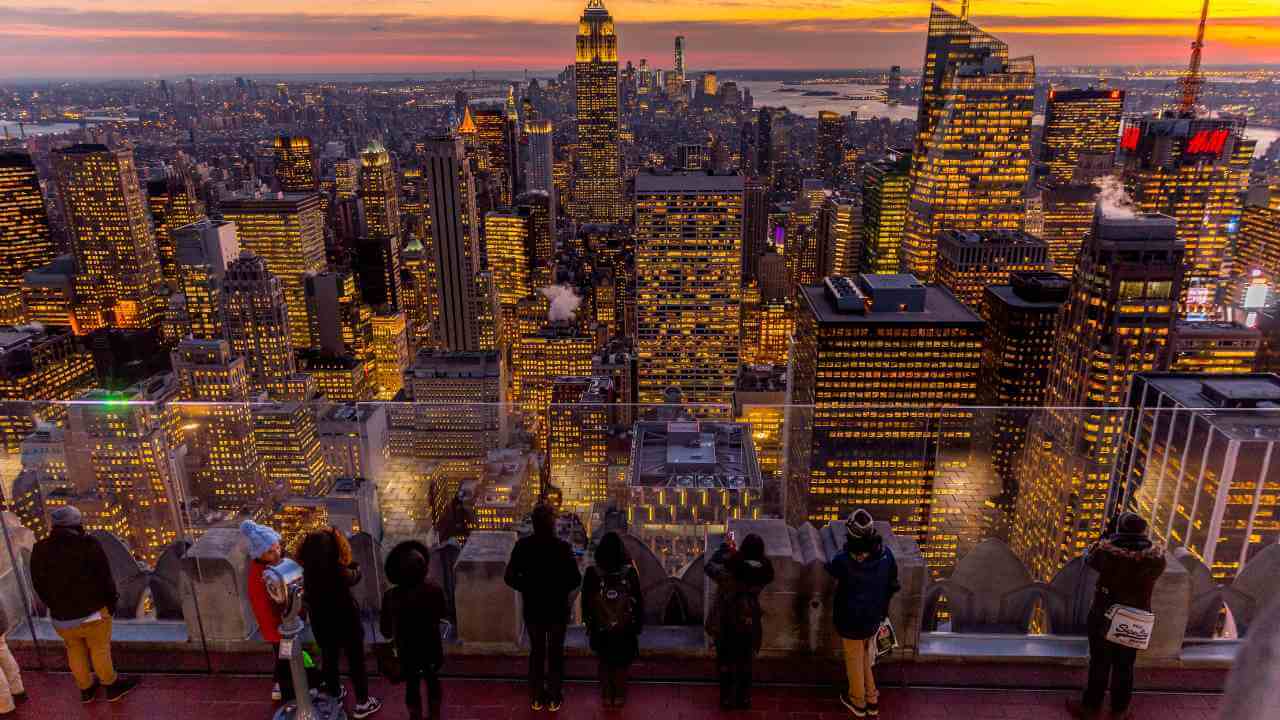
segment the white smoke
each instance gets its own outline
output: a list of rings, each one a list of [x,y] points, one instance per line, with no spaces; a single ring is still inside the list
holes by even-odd
[[[1137,210],[1133,201],[1128,195],[1121,181],[1114,175],[1107,175],[1098,179],[1094,182],[1100,189],[1097,201],[1104,217],[1114,219],[1132,219],[1137,217]]]
[[[542,294],[547,297],[550,302],[550,307],[548,316],[550,321],[572,320],[581,302],[580,298],[571,286],[562,284],[549,286],[541,289]]]

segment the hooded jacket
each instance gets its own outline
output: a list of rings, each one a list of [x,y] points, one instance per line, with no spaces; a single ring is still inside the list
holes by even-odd
[[[59,621],[79,620],[103,609],[114,614],[119,597],[106,554],[98,540],[78,528],[57,527],[45,538],[35,544],[30,561],[32,581],[35,593],[48,608],[53,619]]]
[[[351,587],[360,582],[361,574],[357,564],[353,562],[349,544],[341,532],[331,529],[312,532],[304,538],[296,554],[297,560],[303,566],[304,601],[313,630],[317,635],[332,636],[344,632],[362,632],[359,609]]]
[[[872,637],[888,614],[889,604],[893,596],[900,589],[896,560],[878,533],[873,532],[870,536],[850,540],[843,549],[824,568],[837,581],[834,602],[834,624],[841,637],[852,639],[866,639]],[[858,552],[867,552],[867,558],[860,561],[854,557]]]
[[[393,586],[383,594],[380,630],[383,636],[392,640],[404,665],[436,670],[443,664],[443,650],[439,627],[448,612],[444,591],[427,577],[428,564],[417,564],[406,561],[409,554],[416,550],[425,559],[430,559],[430,553],[426,546],[417,541],[406,541],[395,546],[387,556],[384,566],[386,577]]]
[[[774,569],[767,556],[757,560],[748,560],[738,551],[733,550],[726,544],[721,544],[704,566],[704,573],[716,583],[716,595],[705,622],[705,630],[717,643],[718,648],[723,644],[721,640],[730,634],[726,627],[730,605],[738,595],[745,593],[757,597],[774,578]],[[758,624],[756,637],[750,638],[751,652],[759,651],[762,639]]]
[[[1093,612],[1103,612],[1115,603],[1147,611],[1151,611],[1151,599],[1154,587],[1166,566],[1164,547],[1153,542],[1143,535],[1130,535],[1118,533],[1103,539],[1093,545],[1087,553],[1086,564],[1097,571],[1099,575],[1093,606]]]

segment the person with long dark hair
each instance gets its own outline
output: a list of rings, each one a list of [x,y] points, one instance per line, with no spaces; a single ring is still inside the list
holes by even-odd
[[[716,596],[706,621],[706,630],[714,641],[720,688],[720,707],[725,710],[750,709],[750,692],[752,681],[752,661],[762,644],[762,612],[758,596],[774,577],[774,569],[766,556],[763,539],[757,534],[748,534],[738,547],[731,531],[705,565],[704,573],[716,583]]]
[[[351,589],[361,579],[360,568],[353,560],[350,546],[345,536],[335,528],[310,532],[300,543],[296,556],[303,569],[304,600],[312,630],[321,651],[322,690],[340,702],[347,695],[339,679],[339,659],[345,653],[357,703],[351,715],[357,720],[367,717],[381,710],[381,701],[369,695],[368,677],[365,666],[364,632],[357,603]]]
[[[425,682],[428,690],[428,720],[439,720],[441,716],[442,690],[438,674],[444,659],[439,627],[447,612],[445,595],[440,586],[428,579],[430,552],[424,544],[413,540],[400,543],[391,550],[385,562],[386,577],[392,585],[383,596],[380,624],[382,634],[394,643],[400,663],[400,676],[406,686],[406,701],[410,720],[424,720],[420,685]]]
[[[625,705],[627,669],[639,654],[639,636],[643,623],[644,606],[638,573],[618,533],[609,531],[603,536],[594,553],[594,563],[584,574],[582,596],[582,616],[592,650],[598,658],[604,707],[621,707]]]

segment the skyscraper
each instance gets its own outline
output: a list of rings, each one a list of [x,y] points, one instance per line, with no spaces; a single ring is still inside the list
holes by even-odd
[[[132,151],[128,149],[112,150],[103,145],[79,144],[54,152],[55,171],[76,261],[76,292],[81,301],[105,312],[112,327],[134,329],[157,327],[164,313],[167,294],[158,262],[156,244],[140,185]]]
[[[314,494],[334,478],[333,472],[326,462],[319,443],[314,407],[309,403],[291,401],[253,405],[252,409],[253,423],[253,436],[260,455],[264,474],[268,482],[282,494],[301,495]]]
[[[900,264],[910,190],[911,153],[891,150],[887,158],[866,166],[863,182],[863,239],[861,268],[870,273],[886,274],[896,272]]]
[[[503,328],[511,329],[517,303],[534,291],[532,232],[532,221],[529,208],[519,208],[509,212],[493,211],[485,215],[485,240],[490,270],[492,274]],[[507,344],[514,344],[518,338],[507,334],[504,339]]]
[[[294,349],[305,349],[309,343],[308,323],[305,296],[305,280],[307,276],[325,271],[327,267],[324,244],[323,216],[318,193],[286,193],[281,196],[241,196],[222,201],[220,205],[223,218],[236,223],[241,248],[263,259],[267,270],[281,283],[288,312],[290,335],[287,339]]]
[[[863,213],[861,197],[835,195],[826,198],[820,212],[818,224],[818,275],[824,276],[833,274],[851,276],[858,272],[863,254],[862,246],[863,236]]]
[[[1044,272],[1048,263],[1048,248],[1042,240],[1021,231],[975,231],[945,230],[939,234],[937,264],[937,282],[946,287],[962,302],[975,311],[980,311],[983,305],[984,288],[994,285],[1008,285],[1013,272]]]
[[[744,201],[742,274],[744,283],[758,279],[758,264],[759,256],[764,253],[768,240],[769,223],[768,219],[769,205],[766,184],[753,174],[744,179]]]
[[[674,57],[673,62],[674,72],[680,83],[684,83],[686,79],[685,50],[685,36],[676,36],[674,43]]]
[[[522,337],[513,342],[512,355],[512,400],[525,416],[529,427],[544,427],[554,378],[591,374],[593,354],[598,347],[593,337],[583,332],[569,320],[548,323],[536,332]]]
[[[175,249],[174,262],[178,284],[178,292],[182,294],[185,319],[182,335],[204,340],[218,340],[227,336],[224,290],[226,269],[241,253],[234,223],[204,219],[174,230]]]
[[[1232,284],[1228,297],[1235,305],[1243,300],[1248,287],[1257,278],[1266,284],[1273,292],[1280,288],[1280,203],[1271,208],[1253,205],[1245,208],[1236,247],[1237,278]],[[1280,194],[1275,194],[1272,199],[1280,199]]]
[[[516,198],[516,207],[518,212],[527,213],[529,220],[529,239],[528,250],[533,282],[538,285],[550,284],[556,245],[555,199],[552,194],[536,190],[531,190],[522,194]]]
[[[36,168],[29,154],[14,152],[0,153],[0,289],[20,290],[26,273],[50,264],[57,256],[48,221],[47,211]]]
[[[934,277],[937,233],[945,229],[1022,229],[1025,216],[1023,193],[1029,179],[1035,68],[1032,58],[1008,59],[1005,45],[972,25],[934,6],[926,52],[917,146],[912,158],[912,184],[901,269],[925,280]]]
[[[1178,238],[1184,242],[1186,250],[1180,300],[1183,312],[1190,316],[1216,316],[1231,269],[1229,252],[1242,211],[1241,200],[1254,144],[1243,137],[1243,120],[1226,118],[1146,116],[1125,125],[1120,145],[1125,188],[1140,212],[1165,214],[1177,220]]]
[[[1118,141],[1125,94],[1122,90],[1088,88],[1084,89],[1050,90],[1046,112],[1040,159],[1048,168],[1046,180],[1051,183],[1091,182],[1095,177],[1090,176],[1090,157],[1107,159],[1106,165],[1113,163]]]
[[[1074,275],[1080,250],[1091,227],[1099,189],[1096,184],[1074,183],[1050,183],[1039,188],[1039,223],[1035,228],[1029,220],[1027,230],[1039,236],[1046,243],[1053,271],[1071,279]]]
[[[435,260],[439,319],[437,335],[443,348],[458,351],[479,349],[481,340],[475,311],[476,275],[480,259],[473,178],[464,157],[462,141],[453,135],[429,138],[425,146],[426,170],[430,192],[431,227]]]
[[[525,124],[529,148],[528,153],[529,161],[525,169],[525,191],[542,191],[555,198],[554,168],[553,126],[549,120],[536,120]]]
[[[268,392],[275,397],[287,397],[290,379],[296,372],[296,361],[290,344],[291,318],[286,303],[283,285],[267,268],[265,260],[246,251],[228,267],[225,279],[227,335],[235,354],[245,357],[250,389],[254,393]]]
[[[376,392],[376,398],[380,400],[390,400],[395,398],[403,386],[403,374],[409,365],[410,357],[406,323],[404,313],[396,311],[384,311],[374,314],[372,321],[372,354]]]
[[[365,219],[365,234],[357,240],[355,263],[363,298],[374,307],[386,306],[393,311],[402,308],[401,289],[401,253],[402,239],[400,195],[396,179],[396,171],[388,152],[380,143],[373,142],[362,152],[359,191],[363,204]]]
[[[741,290],[741,253],[743,214],[743,179],[739,176],[717,176],[704,173],[685,173],[666,176],[643,174],[636,178],[636,252],[638,333],[637,344],[640,371],[639,398],[640,403],[661,403],[668,388],[678,388],[688,403],[730,403],[739,362],[739,319]]]
[[[1261,331],[1236,322],[1221,320],[1180,320],[1175,323],[1167,348],[1168,354],[1164,364],[1170,372],[1226,375],[1247,374],[1253,369],[1261,343]]]
[[[501,109],[490,109],[477,109],[471,113],[476,130],[475,136],[477,165],[480,171],[489,173],[496,181],[498,188],[498,203],[510,206],[520,180],[519,171],[516,120]]]
[[[817,155],[818,167],[822,179],[832,187],[836,187],[840,179],[838,174],[842,167],[846,134],[845,117],[839,113],[823,110],[818,113]]]
[[[937,568],[955,558],[955,542],[936,530],[945,515],[987,499],[976,485],[961,493],[934,492],[942,482],[938,456],[942,445],[968,436],[973,411],[947,410],[944,406],[972,406],[976,398],[983,328],[983,321],[942,287],[923,285],[909,275],[863,275],[853,279],[835,275],[799,291],[789,405],[805,407],[791,418],[790,455],[783,510],[789,521],[827,524],[861,507],[890,522],[896,532],[920,539],[926,558]]]
[[[1123,214],[1108,217],[1100,204],[1067,300],[1059,314],[1044,409],[1033,417],[1028,430],[1026,450],[1018,467],[1019,492],[1015,507],[1010,545],[1038,579],[1049,580],[1071,558],[1080,554],[1103,530],[1123,412],[1114,408],[1122,406],[1131,378],[1137,373],[1160,369],[1174,324],[1182,276],[1183,242],[1175,236],[1175,221],[1168,216]]]
[[[598,376],[567,376],[553,378],[550,390],[550,405],[544,443],[550,468],[549,483],[560,493],[562,509],[584,515],[590,512],[594,504],[608,500],[609,459],[608,446],[612,421],[615,415],[615,390],[611,378]]]
[[[1054,336],[1058,312],[1070,292],[1070,280],[1058,274],[1037,272],[1014,272],[1008,284],[992,285],[984,288],[981,315],[986,324],[983,346],[978,399],[990,415],[992,466],[1003,485],[1003,492],[997,504],[1004,513],[1011,513],[1017,493],[1015,465],[1025,443],[1027,422],[1033,411],[1027,409],[1043,406],[1050,365],[1054,362]]]
[[[1230,583],[1251,560],[1280,538],[1276,493],[1266,491],[1280,482],[1280,465],[1275,460],[1280,419],[1272,410],[1280,401],[1280,381],[1270,374],[1213,375],[1194,373],[1149,373],[1136,374],[1127,404],[1129,411],[1116,473],[1118,502],[1147,519],[1154,539],[1185,550],[1207,566],[1215,582]]]
[[[176,244],[173,235],[175,229],[194,223],[206,215],[204,205],[197,199],[191,179],[184,171],[166,173],[164,177],[148,181],[146,190],[157,246],[157,253],[163,277],[170,287],[177,287],[178,281],[174,257]]]
[[[575,68],[577,140],[576,150],[578,169],[574,176],[573,199],[573,215],[580,223],[614,223],[623,218],[622,171],[619,142],[618,45],[613,19],[600,0],[589,0],[580,20],[576,40],[576,64]]]
[[[287,193],[304,193],[313,192],[318,189],[318,176],[311,138],[304,136],[288,136],[282,135],[276,137],[273,144],[276,161],[276,176],[280,191]]]

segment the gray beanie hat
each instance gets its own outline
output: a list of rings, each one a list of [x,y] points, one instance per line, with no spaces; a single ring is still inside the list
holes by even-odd
[[[65,505],[54,510],[51,514],[52,527],[80,527],[83,523],[83,517],[81,511],[75,507],[70,505]]]

